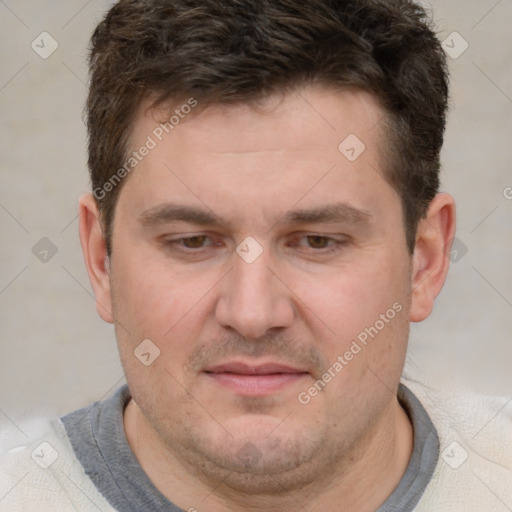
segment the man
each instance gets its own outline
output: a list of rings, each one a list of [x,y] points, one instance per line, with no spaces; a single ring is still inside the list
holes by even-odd
[[[443,52],[420,7],[410,1],[248,0],[212,1],[122,0],[112,7],[91,38],[91,81],[88,101],[89,157],[93,193],[80,198],[80,238],[100,317],[114,326],[127,383],[111,397],[64,417],[27,450],[15,450],[4,458],[5,489],[2,510],[234,511],[283,510],[403,511],[504,510],[511,508],[511,421],[499,416],[477,446],[467,435],[490,411],[473,398],[464,417],[455,404],[439,401],[439,394],[402,377],[410,323],[427,319],[446,278],[455,226],[454,198],[439,191],[439,155],[443,138],[447,100],[447,74]]]

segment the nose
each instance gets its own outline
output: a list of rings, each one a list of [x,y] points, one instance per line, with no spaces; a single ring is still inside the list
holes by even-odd
[[[288,327],[293,323],[294,313],[292,293],[279,278],[276,272],[272,269],[272,258],[269,250],[265,250],[255,261],[249,263],[236,253],[233,257],[234,263],[233,269],[220,284],[219,296],[215,312],[217,321],[222,327],[234,329],[241,335],[249,339],[256,339],[265,335],[268,331]]]

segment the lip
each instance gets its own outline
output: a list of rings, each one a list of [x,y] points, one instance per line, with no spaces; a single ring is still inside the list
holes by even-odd
[[[302,379],[309,374],[307,371],[280,363],[270,362],[259,364],[249,364],[242,362],[230,362],[207,368],[204,372],[206,376],[218,384],[238,394],[248,396],[264,396],[278,392]]]
[[[254,365],[241,362],[230,362],[208,368],[205,371],[209,373],[230,373],[242,375],[265,375],[283,373],[281,374],[300,373],[307,373],[303,370],[279,363],[270,362],[259,364],[254,364]]]

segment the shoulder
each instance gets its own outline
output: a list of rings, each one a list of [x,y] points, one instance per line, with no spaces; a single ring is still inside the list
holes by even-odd
[[[461,389],[447,388],[440,389],[434,385],[422,383],[405,376],[402,381],[416,396],[428,413],[438,433],[440,444],[440,454],[434,475],[423,497],[415,511],[420,512],[428,510],[444,511],[471,510],[497,510],[505,505],[512,506],[512,397],[485,395]]]
[[[57,420],[39,421],[30,430],[34,433],[31,439],[21,446],[7,448],[3,446],[0,458],[0,509],[11,512],[44,512],[48,511],[57,512],[73,510],[110,511],[114,510],[98,492],[75,456],[62,422]]]

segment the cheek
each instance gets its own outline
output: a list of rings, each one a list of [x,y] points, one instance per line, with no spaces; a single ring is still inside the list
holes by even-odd
[[[164,343],[184,326],[190,327],[198,324],[197,319],[198,312],[204,307],[203,301],[216,282],[216,276],[211,273],[189,272],[174,267],[164,258],[149,251],[142,251],[125,254],[122,259],[115,261],[111,278],[113,285],[113,308],[117,320],[125,324],[139,336],[154,337]]]
[[[207,300],[200,300],[208,290],[207,283],[203,285],[196,282],[190,287],[179,278],[154,266],[146,272],[136,274],[127,266],[118,265],[117,272],[113,275],[115,294],[113,305],[116,318],[116,334],[122,365],[130,388],[137,403],[144,404],[146,409],[157,411],[162,403],[171,403],[175,405],[187,398],[182,386],[187,386],[189,376],[185,374],[184,365],[201,334]]]
[[[367,327],[371,326],[397,302],[404,304],[406,278],[397,266],[396,259],[389,255],[367,254],[358,260],[334,269],[324,274],[313,274],[290,275],[288,279],[296,284],[294,292],[302,304],[303,316],[309,317],[334,339],[350,340]]]
[[[340,395],[348,395],[348,402],[361,400],[365,393],[374,394],[378,390],[385,394],[394,387],[401,374],[406,351],[409,328],[407,308],[408,295],[406,286],[407,277],[399,266],[397,255],[367,253],[360,261],[321,278],[317,276],[299,280],[301,286],[297,293],[304,303],[301,315],[308,323],[314,339],[330,364],[330,374],[323,374],[330,382],[325,391],[325,400],[339,400]],[[359,382],[357,387],[352,382]]]

